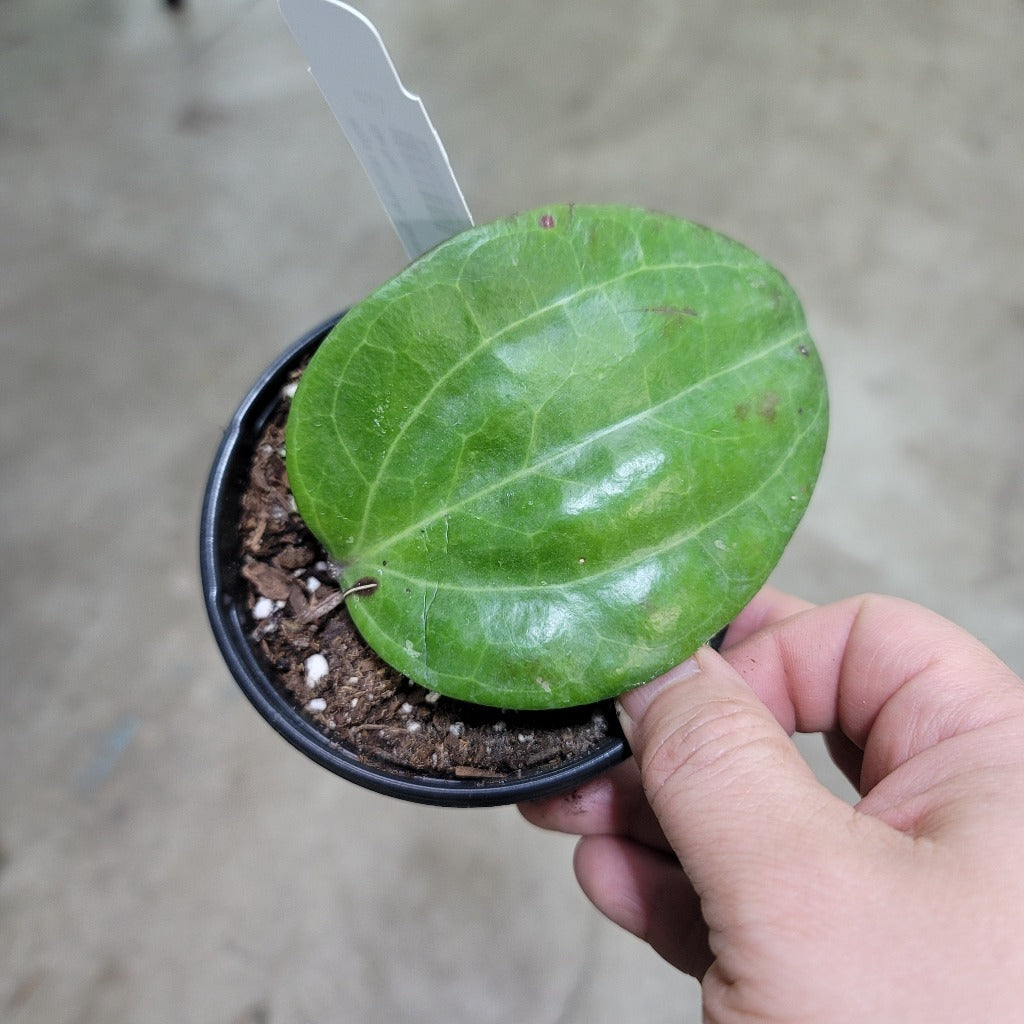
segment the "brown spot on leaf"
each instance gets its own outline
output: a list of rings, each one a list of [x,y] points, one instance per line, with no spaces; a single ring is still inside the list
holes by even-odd
[[[736,405],[734,412],[735,419],[740,422],[744,422],[749,418],[750,410],[748,403],[741,403]]]
[[[758,404],[757,411],[759,417],[769,423],[775,421],[780,400],[779,396],[775,391],[770,391],[763,394]]]
[[[555,227],[556,222],[554,216],[546,213],[540,217],[539,223],[542,228],[549,229]]]
[[[685,316],[692,317],[698,317],[697,311],[689,307],[681,307],[666,305],[667,306],[647,307],[644,312],[655,313],[671,317]]]

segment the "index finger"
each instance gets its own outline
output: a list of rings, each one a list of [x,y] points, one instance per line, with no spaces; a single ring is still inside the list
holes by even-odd
[[[732,646],[765,627],[775,624],[794,615],[815,607],[812,603],[770,586],[764,586],[728,626],[723,647]]]
[[[933,612],[898,598],[865,595],[828,605],[807,608],[750,633],[722,653],[788,731],[828,733],[838,729],[866,753],[860,787],[864,793],[903,762],[944,739],[1024,711],[1024,689],[1019,678],[975,637]],[[777,599],[770,594],[765,608]],[[762,613],[754,608],[752,620]]]

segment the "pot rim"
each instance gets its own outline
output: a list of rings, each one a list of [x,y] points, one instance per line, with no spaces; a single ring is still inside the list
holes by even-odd
[[[561,765],[497,779],[454,779],[422,775],[364,764],[347,746],[331,740],[306,718],[274,680],[249,640],[244,599],[239,572],[231,573],[236,534],[230,530],[232,513],[237,524],[237,499],[246,472],[251,448],[276,404],[290,369],[309,351],[318,346],[346,311],[342,311],[318,324],[281,353],[260,376],[239,405],[219,444],[208,478],[202,506],[200,530],[200,569],[206,609],[217,644],[236,683],[263,718],[289,743],[319,765],[369,790],[416,803],[456,807],[497,806],[540,798],[573,789],[631,756],[624,738],[618,731],[601,742],[588,754]]]

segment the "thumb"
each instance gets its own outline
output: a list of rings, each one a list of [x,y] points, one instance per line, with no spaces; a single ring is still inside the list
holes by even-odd
[[[770,711],[721,655],[704,647],[693,658],[663,676],[619,697],[620,719],[640,769],[645,794],[686,873],[702,899],[716,894],[741,899],[743,892],[763,891],[767,876],[777,874],[778,865],[803,863],[816,849],[824,854],[835,826],[848,821],[853,810],[821,785]]]

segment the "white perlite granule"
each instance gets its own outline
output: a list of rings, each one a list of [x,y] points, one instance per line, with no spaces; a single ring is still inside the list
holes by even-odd
[[[305,662],[305,674],[307,686],[314,687],[327,676],[329,668],[327,660],[322,654],[317,653],[310,656]]]

